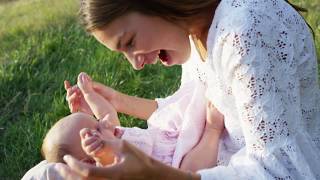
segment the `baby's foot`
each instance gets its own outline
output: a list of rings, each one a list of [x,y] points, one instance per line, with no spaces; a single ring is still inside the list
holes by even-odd
[[[78,75],[78,80],[77,84],[82,92],[83,94],[90,93],[94,91],[93,89],[92,80],[86,73],[82,72]]]

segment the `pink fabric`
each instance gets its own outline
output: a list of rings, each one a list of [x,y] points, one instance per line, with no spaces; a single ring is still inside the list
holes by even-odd
[[[126,140],[154,158],[168,165],[178,168],[185,154],[191,150],[198,142],[201,136],[205,122],[206,101],[204,95],[204,84],[198,82],[185,83],[183,87],[170,97],[172,101],[166,101],[166,105],[159,108],[154,112],[148,120],[148,129],[130,128],[123,128],[124,132],[122,139]]]
[[[184,114],[180,129],[179,128],[180,134],[178,138],[175,152],[173,158],[172,166],[178,168],[184,156],[198,143],[200,139],[205,125],[206,117],[206,99],[204,95],[205,88],[203,84],[199,81],[190,84],[195,87],[194,88],[191,95],[190,100],[185,110]]]

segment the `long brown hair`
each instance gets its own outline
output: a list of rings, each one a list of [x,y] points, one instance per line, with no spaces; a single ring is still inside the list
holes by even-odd
[[[85,28],[89,32],[98,28],[102,28],[117,18],[131,12],[139,12],[146,15],[158,16],[171,21],[188,21],[192,20],[204,11],[207,11],[212,5],[220,2],[220,0],[153,0],[81,0],[79,15],[80,15],[80,19]],[[293,4],[288,0],[284,0],[289,4],[295,9],[300,12],[307,12],[307,9],[301,7]],[[307,23],[310,28],[312,27]]]
[[[81,21],[87,31],[89,32],[95,29],[99,29],[104,27],[117,18],[131,12],[138,12],[146,15],[157,16],[173,22],[178,21],[190,21],[205,11],[215,3],[219,2],[220,0],[157,0],[81,0],[81,4],[79,13]]]

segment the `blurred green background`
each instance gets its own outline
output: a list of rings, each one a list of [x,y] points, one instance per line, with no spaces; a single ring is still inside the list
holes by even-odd
[[[0,0],[0,179],[20,179],[25,172],[41,160],[40,151],[41,142],[46,132],[55,121],[69,113],[65,97],[65,91],[62,83],[66,79],[74,83],[79,72],[83,71],[88,73],[94,79],[127,94],[149,98],[164,97],[170,94],[176,90],[180,81],[180,67],[164,68],[160,65],[148,66],[142,71],[134,71],[126,60],[119,54],[110,52],[82,30],[77,20],[78,0]],[[319,0],[311,0],[299,1],[295,0],[294,3],[309,9],[309,13],[303,14],[313,28],[316,35],[317,52],[319,58],[320,32],[320,9]],[[125,126],[134,126],[146,127],[145,123],[133,118],[121,115],[121,123]]]

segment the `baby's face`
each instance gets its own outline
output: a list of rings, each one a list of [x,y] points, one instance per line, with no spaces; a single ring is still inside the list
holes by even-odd
[[[46,137],[44,143],[45,144],[44,151],[47,161],[50,154],[51,154],[57,151],[60,151],[60,147],[64,147],[65,151],[62,152],[62,156],[65,155],[64,152],[71,155],[80,160],[92,163],[94,162],[92,157],[88,156],[83,150],[81,146],[81,139],[79,134],[80,130],[84,128],[88,128],[96,131],[101,134],[102,138],[107,138],[114,137],[112,128],[107,128],[103,122],[99,122],[93,117],[87,114],[83,113],[74,113],[60,120],[51,128]],[[56,150],[52,152],[51,150]]]

